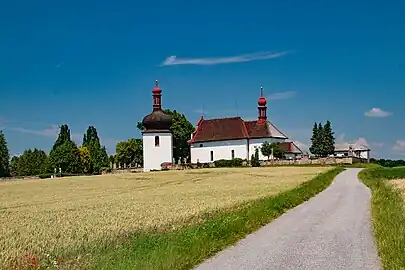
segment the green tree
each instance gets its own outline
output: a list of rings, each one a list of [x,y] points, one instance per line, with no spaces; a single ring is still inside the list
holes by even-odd
[[[162,111],[167,114],[172,116],[172,124],[170,128],[173,136],[173,156],[176,162],[185,159],[190,160],[190,148],[187,142],[190,138],[192,132],[194,132],[194,126],[187,119],[185,115],[180,113],[175,110],[174,111],[167,109]],[[143,126],[142,122],[137,122],[137,129],[143,130]]]
[[[82,146],[87,148],[89,150],[91,159],[91,163],[90,172],[100,172],[103,167],[108,167],[108,155],[106,150],[105,147],[101,146],[100,140],[96,129],[94,126],[89,126],[85,134],[84,134]]]
[[[116,146],[116,161],[122,164],[124,164],[128,165],[137,163],[138,164],[143,164],[143,149],[142,140],[140,139],[134,139],[132,138],[127,141],[118,142]]]
[[[310,147],[309,150],[310,152],[316,156],[320,155],[319,154],[319,132],[317,123],[315,121],[312,133],[311,142],[312,142]]]
[[[116,160],[115,158],[115,155],[110,155],[109,158],[109,162],[113,168],[114,167],[113,163],[114,165]]]
[[[60,126],[60,131],[56,141],[55,142],[52,148],[52,150],[53,150],[58,147],[62,145],[67,142],[69,142],[71,141],[70,130],[68,127],[69,126],[65,124]]]
[[[80,156],[80,160],[81,168],[83,173],[89,173],[91,170],[91,159],[90,152],[87,147],[83,146],[82,146],[78,148]]]
[[[282,159],[284,155],[284,151],[281,147],[280,143],[278,142],[274,142],[270,144],[270,149],[272,149],[273,153],[273,157],[277,158]]]
[[[9,175],[10,170],[9,166],[10,164],[9,163],[10,157],[6,139],[2,131],[0,129],[0,177],[10,176]]]
[[[266,141],[262,144],[261,149],[261,151],[263,155],[267,157],[269,159],[272,153],[272,147],[270,143]]]
[[[328,119],[327,121],[323,128],[323,137],[324,151],[323,156],[326,156],[334,154],[335,150],[335,142],[334,133],[332,130],[331,123]]]
[[[16,164],[13,164],[13,169],[16,174],[20,176],[30,176],[42,174],[47,172],[47,157],[46,153],[42,150],[34,148],[34,150],[30,149],[25,150],[23,154],[15,160]]]
[[[57,169],[61,168],[62,172],[75,173],[80,173],[82,170],[80,160],[80,154],[75,142],[72,141],[70,135],[70,131],[67,125],[62,125],[59,134],[55,143],[50,153],[49,157],[52,167]]]
[[[10,172],[11,176],[16,177],[14,176],[19,176],[19,158],[18,156],[14,156],[11,158],[10,165]]]
[[[251,166],[254,167],[258,167],[260,166],[259,155],[259,149],[257,148],[256,147],[255,152],[256,153],[252,154],[251,159]]]

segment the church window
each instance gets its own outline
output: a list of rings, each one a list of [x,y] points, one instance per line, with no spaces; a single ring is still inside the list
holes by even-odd
[[[235,154],[234,150],[231,150],[231,158],[234,159],[235,158]]]
[[[201,147],[203,147],[203,144],[198,145]]]
[[[214,158],[213,153],[214,155],[213,151],[210,151],[210,159],[212,162]]]
[[[159,147],[160,142],[159,141],[159,136],[155,136],[155,147]]]

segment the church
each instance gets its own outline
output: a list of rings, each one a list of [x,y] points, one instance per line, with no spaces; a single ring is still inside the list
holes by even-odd
[[[267,160],[267,157],[263,156],[260,150],[261,145],[266,141],[270,143],[275,142],[279,142],[285,154],[285,158],[294,158],[303,152],[292,142],[288,141],[288,137],[283,133],[273,124],[267,120],[267,101],[263,94],[263,88],[261,87],[258,102],[258,116],[257,120],[251,121],[245,121],[240,117],[235,117],[212,119],[205,119],[201,117],[197,124],[195,131],[191,134],[191,138],[188,142],[190,146],[191,163],[209,163],[221,159],[228,159],[239,158],[249,160],[256,148],[259,148],[259,160]],[[162,92],[156,80],[156,87],[152,90],[153,102],[153,112],[144,117],[142,122],[144,127],[142,134],[143,138],[143,149],[144,171],[157,170],[161,170],[161,163],[170,163],[173,159],[173,140],[170,128],[173,119],[162,111]]]
[[[303,153],[293,142],[287,141],[288,137],[283,133],[273,124],[267,120],[267,101],[263,94],[263,89],[261,86],[258,102],[258,116],[257,120],[251,121],[245,121],[240,117],[234,117],[214,119],[205,119],[201,117],[197,124],[196,130],[191,136],[189,141],[191,154],[191,162],[194,163],[200,162],[201,163],[213,162],[220,159],[227,159],[238,158],[250,160],[251,155],[255,153],[255,149],[259,147],[259,160],[267,160],[268,157],[263,156],[260,150],[261,145],[266,141],[270,143],[279,142],[284,152],[286,158],[294,158]]]

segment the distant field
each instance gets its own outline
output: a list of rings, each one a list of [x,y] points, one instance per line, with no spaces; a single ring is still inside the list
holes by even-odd
[[[196,170],[108,175],[85,177],[76,177],[42,180],[8,181],[0,183],[0,268],[4,267],[24,256],[26,252],[42,258],[47,254],[58,256],[72,250],[85,250],[106,241],[114,240],[121,235],[142,230],[149,230],[155,225],[169,224],[169,229],[173,229],[189,222],[191,217],[219,208],[231,207],[246,201],[282,192],[291,189],[321,173],[331,169],[326,167],[272,167],[263,168],[202,169]]]

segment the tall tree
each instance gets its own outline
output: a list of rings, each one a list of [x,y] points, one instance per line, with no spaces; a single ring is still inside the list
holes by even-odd
[[[83,142],[82,146],[87,148],[89,151],[91,159],[91,169],[90,167],[91,172],[100,172],[103,167],[108,167],[108,155],[106,150],[105,147],[102,147],[98,135],[96,128],[93,126],[89,126],[83,138]]]
[[[118,142],[116,146],[116,161],[119,163],[128,165],[135,164],[142,164],[143,162],[143,149],[142,140],[140,139],[134,139],[132,138],[127,141]]]
[[[331,123],[328,119],[327,121],[323,128],[324,138],[323,137],[324,151],[323,156],[326,156],[334,154],[335,150],[335,142],[334,133],[332,130]]]
[[[80,159],[81,169],[83,173],[89,173],[91,170],[91,159],[90,152],[87,147],[83,146],[82,146],[78,148],[80,156]]]
[[[34,150],[30,149],[25,150],[21,156],[17,157],[13,157],[11,161],[11,172],[13,176],[30,176],[42,174],[48,172],[48,158],[45,152],[42,150],[34,148]]]
[[[176,162],[179,160],[183,161],[185,159],[190,160],[190,148],[187,142],[190,138],[192,132],[194,132],[194,126],[187,119],[185,115],[180,113],[175,110],[174,111],[167,109],[163,112],[172,116],[172,124],[170,129],[172,133],[173,137],[173,156]],[[137,122],[137,129],[143,130],[142,122]]]
[[[10,170],[9,166],[9,163],[10,157],[6,139],[2,131],[0,129],[0,177],[10,176],[9,175]]]
[[[80,155],[79,151],[75,143],[71,140],[70,131],[67,125],[62,125],[59,134],[55,143],[51,151],[49,156],[52,167],[57,169],[60,168],[62,169],[62,172],[77,173],[81,172]]]
[[[272,152],[271,144],[269,142],[265,141],[262,145],[261,147],[261,151],[263,155],[267,157],[268,161],[270,157]]]
[[[316,156],[320,155],[319,154],[319,132],[317,123],[315,121],[312,133],[311,141],[312,143],[309,149],[310,152]]]
[[[62,145],[67,142],[69,142],[71,141],[70,130],[68,126],[68,125],[65,124],[60,126],[60,131],[58,135],[57,139],[54,144],[52,148],[52,150]]]
[[[322,123],[320,122],[318,125],[318,138],[317,145],[318,151],[317,155],[323,157],[324,157],[325,153],[325,135]]]

